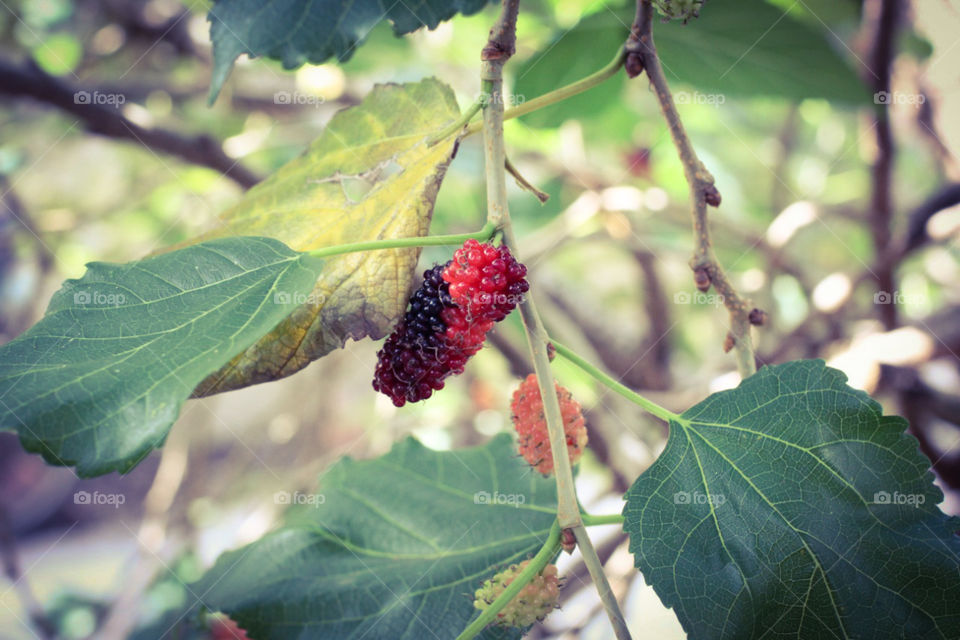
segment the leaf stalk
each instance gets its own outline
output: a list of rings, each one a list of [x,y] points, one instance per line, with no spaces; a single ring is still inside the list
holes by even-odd
[[[669,423],[672,420],[679,420],[680,416],[655,403],[627,387],[562,344],[552,341],[557,353],[578,367],[609,388],[642,408],[649,413]]]
[[[375,240],[324,247],[307,252],[312,257],[322,258],[349,253],[378,250],[432,246],[459,245],[470,239],[486,241],[492,238],[496,231],[496,225],[489,222],[479,231],[469,233],[431,236],[416,236],[416,237]]]

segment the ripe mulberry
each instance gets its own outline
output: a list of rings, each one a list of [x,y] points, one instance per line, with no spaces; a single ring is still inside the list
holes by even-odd
[[[496,623],[504,626],[524,628],[544,619],[558,605],[560,584],[556,565],[551,564],[547,566],[537,575],[497,614]],[[482,611],[491,605],[496,599],[531,561],[527,560],[519,564],[514,564],[485,582],[475,593],[474,607]]]
[[[396,406],[425,399],[444,386],[444,377],[462,372],[467,357],[453,348],[446,338],[446,326],[442,317],[443,310],[452,304],[447,290],[449,286],[443,280],[441,274],[446,265],[437,265],[424,272],[424,282],[411,298],[410,305],[404,317],[389,337],[378,354],[378,360],[373,383],[374,389],[388,395]]]
[[[526,269],[513,258],[506,247],[498,248],[469,239],[446,265],[437,265],[425,272],[423,284],[413,295],[405,315],[379,352],[373,387],[389,396],[396,406],[425,399],[444,386],[446,376],[462,373],[466,361],[482,347],[487,333],[496,321],[502,320],[515,306],[528,287],[525,277]]]
[[[511,403],[512,420],[518,435],[518,447],[521,454],[528,463],[545,476],[553,471],[553,461],[542,400],[536,375],[530,374],[520,385],[513,395]],[[568,452],[571,464],[575,464],[580,458],[588,439],[586,427],[580,404],[575,401],[569,391],[555,383],[562,417]]]

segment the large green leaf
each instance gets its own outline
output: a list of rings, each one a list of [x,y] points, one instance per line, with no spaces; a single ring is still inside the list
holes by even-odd
[[[661,62],[669,80],[688,86],[673,86],[677,102],[716,101],[722,98],[769,96],[791,99],[824,98],[836,103],[866,104],[870,96],[854,70],[836,50],[837,40],[825,31],[799,20],[763,0],[710,0],[701,11],[701,16],[685,25],[678,21],[654,24],[654,36]],[[586,18],[522,64],[518,70],[515,92],[529,99],[595,71],[607,63],[626,38],[633,19],[633,7],[614,9],[604,8]],[[593,113],[599,108],[619,99],[625,76],[619,75],[580,96],[522,117],[531,126],[555,126],[566,119]]]
[[[459,115],[451,89],[430,77],[417,83],[377,85],[359,105],[338,112],[307,151],[246,193],[242,200],[221,215],[222,225],[203,238],[227,235],[272,236],[298,251],[367,240],[427,235],[436,196],[457,143],[455,135],[431,147],[426,144],[427,136]],[[330,351],[342,347],[347,339],[382,338],[402,315],[408,303],[420,248],[412,248],[347,254],[329,258],[313,290],[290,317],[200,385],[195,394],[205,395],[289,376]],[[482,226],[482,217],[478,214],[476,226]]]
[[[716,393],[672,421],[666,450],[629,490],[624,515],[636,564],[667,606],[674,608],[686,631],[695,639],[810,638],[864,638],[957,639],[960,635],[960,539],[955,534],[960,520],[946,517],[936,506],[944,496],[932,483],[928,460],[918,453],[916,440],[905,434],[906,420],[884,415],[880,406],[863,392],[847,387],[844,374],[815,359],[765,367],[732,390]]]
[[[297,306],[296,299],[310,291],[323,262],[293,251],[280,242],[269,238],[241,237],[215,240],[128,264],[90,263],[82,279],[70,280],[55,294],[42,321],[0,349],[0,429],[17,431],[24,447],[57,465],[76,465],[78,474],[88,476],[114,471],[126,472],[163,441],[182,404],[201,380],[266,333]]]
[[[383,20],[391,21],[395,35],[403,35],[424,27],[433,29],[458,13],[469,15],[482,9],[491,0],[407,0],[396,2],[381,0],[279,0],[266,3],[261,0],[216,0],[208,15],[214,52],[214,67],[211,82],[211,101],[216,98],[236,59],[239,55],[265,56],[282,61],[284,68],[293,69],[307,62],[318,64],[332,57],[345,62],[363,42],[373,27]]]
[[[363,638],[367,640],[422,640],[426,638],[454,638],[477,613],[472,604],[474,590],[499,567],[531,557],[541,547],[555,518],[556,498],[554,482],[531,472],[530,467],[516,457],[511,438],[504,434],[482,447],[444,452],[429,450],[410,437],[381,458],[367,461],[342,460],[321,478],[319,490],[300,501],[308,504],[293,511],[285,527],[246,547],[223,555],[193,590],[207,607],[227,613],[258,640]],[[483,638],[516,637],[520,634],[490,627]]]

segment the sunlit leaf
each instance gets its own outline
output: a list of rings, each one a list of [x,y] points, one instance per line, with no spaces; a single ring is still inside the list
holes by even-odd
[[[457,104],[448,86],[429,78],[418,83],[379,85],[359,105],[339,112],[305,154],[280,168],[275,174],[246,193],[241,202],[220,216],[224,224],[206,237],[229,235],[260,235],[274,237],[298,251],[365,240],[420,236],[428,232],[434,201],[456,144],[454,137],[429,147],[424,138],[458,116]],[[402,249],[348,254],[328,259],[313,292],[296,300],[300,304],[291,317],[201,385],[196,395],[204,395],[288,376],[351,339],[383,337],[406,308],[420,249]],[[482,226],[482,216],[477,212],[477,227]]]

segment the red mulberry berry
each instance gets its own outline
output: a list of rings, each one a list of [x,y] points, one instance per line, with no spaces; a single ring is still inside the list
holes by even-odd
[[[446,265],[437,265],[424,273],[424,282],[412,297],[406,314],[379,351],[373,387],[389,396],[396,406],[425,399],[444,386],[446,376],[462,373],[466,360],[481,348],[488,331],[511,311],[528,288],[525,278],[526,269],[513,258],[506,247],[498,248],[469,239]]]
[[[548,565],[537,575],[497,614],[496,623],[504,626],[524,628],[542,620],[558,606],[560,582],[556,565]],[[496,599],[531,561],[527,560],[519,564],[514,564],[485,582],[475,593],[474,607],[482,611],[490,606]]]
[[[518,435],[518,443],[519,451],[526,461],[542,474],[547,475],[553,471],[553,461],[543,405],[536,376],[532,373],[520,385],[513,395],[511,403],[512,419]],[[580,404],[575,401],[569,391],[555,383],[562,417],[568,452],[572,464],[576,463],[580,458],[588,439],[586,427]]]
[[[474,240],[468,240],[455,254],[443,273],[443,278],[449,285],[449,293],[453,302],[463,314],[467,323],[472,326],[486,322],[497,322],[503,319],[515,308],[529,288],[525,279],[526,268],[513,257],[506,246],[495,247],[491,244],[482,244]]]

